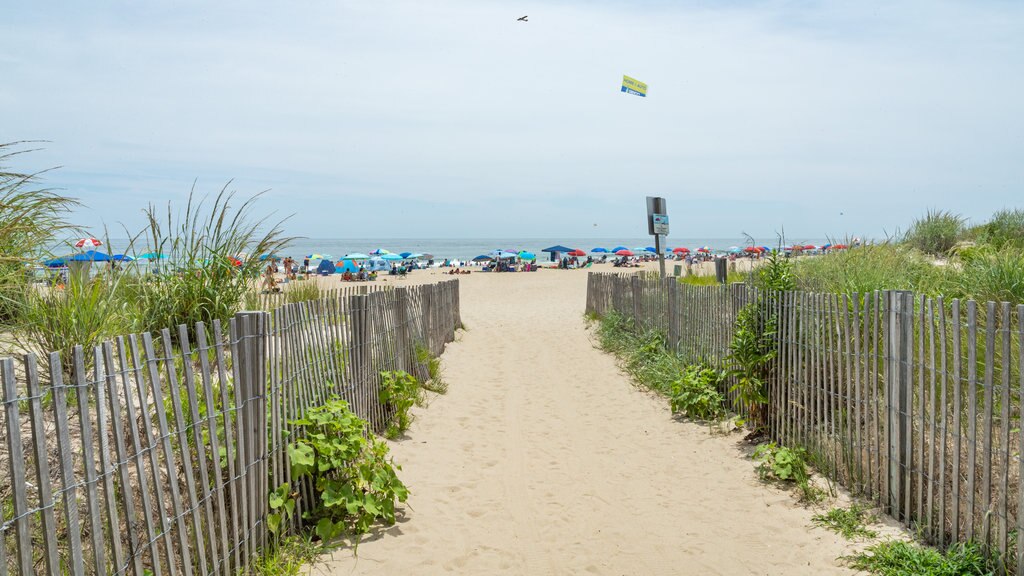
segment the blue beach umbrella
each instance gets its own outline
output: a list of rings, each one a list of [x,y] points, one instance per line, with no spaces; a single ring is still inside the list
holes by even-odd
[[[645,247],[644,250],[651,253],[656,253],[656,249],[653,247],[647,246],[649,247]]]
[[[520,259],[524,260],[531,261],[536,259],[536,255],[533,253],[525,251],[521,251],[518,255]]]
[[[729,254],[730,253],[742,253],[743,251],[742,249],[737,246],[733,246],[728,249]]]
[[[90,250],[85,252],[75,254],[65,259],[68,261],[79,262],[107,262],[113,259],[107,254],[94,250]]]
[[[404,259],[405,257],[401,255],[397,254],[388,253],[381,256],[382,259],[388,261],[399,261]]]
[[[409,258],[413,256],[413,253],[411,252],[403,252],[401,253],[400,254],[401,258],[406,259],[404,258]]]
[[[151,252],[147,252],[138,256],[137,258],[140,259],[154,260],[159,259],[165,259],[168,257],[162,253]]]
[[[627,250],[629,249],[624,246],[619,245],[611,249],[611,253],[616,253],[622,250]]]
[[[387,250],[382,248],[379,248],[375,250],[370,252],[369,254],[372,255],[380,256],[386,254],[390,254],[390,251]]]
[[[555,252],[566,253],[571,251],[574,249],[560,245],[556,245],[540,250],[543,252],[551,252],[551,253]]]
[[[487,255],[480,255],[472,259],[472,261],[477,262],[489,261],[493,260],[493,258]]]
[[[54,258],[56,259],[47,260],[43,262],[44,266],[52,268],[60,267],[64,267],[68,264],[64,258]]]
[[[600,247],[596,247],[591,250],[592,253],[608,253],[609,251],[608,249]]]
[[[130,256],[123,254],[117,254],[112,257],[112,260],[120,262],[130,262],[136,260]]]

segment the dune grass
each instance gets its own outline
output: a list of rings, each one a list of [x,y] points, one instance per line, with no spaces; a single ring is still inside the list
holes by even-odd
[[[924,216],[914,221],[904,237],[904,243],[925,253],[937,256],[944,256],[961,240],[966,229],[966,221],[963,216],[946,211],[936,210],[928,210]]]

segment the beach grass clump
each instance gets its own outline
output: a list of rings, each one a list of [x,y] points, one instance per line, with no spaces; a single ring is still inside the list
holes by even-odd
[[[992,301],[997,302],[1024,303],[1024,253],[1011,246],[1004,246],[1001,250],[990,246],[980,246],[969,250],[962,251],[960,269],[955,278],[955,286],[952,295],[976,300],[980,302]]]
[[[262,553],[254,557],[249,569],[251,573],[260,576],[298,576],[318,559],[323,552],[322,547],[308,534],[298,534],[282,537],[262,551]]]
[[[960,215],[940,210],[928,210],[924,216],[915,220],[904,237],[904,243],[925,253],[936,256],[944,256],[964,237],[966,220]]]
[[[994,213],[990,220],[984,224],[971,228],[968,232],[968,236],[977,243],[990,246],[998,251],[1008,247],[1020,250],[1024,249],[1024,209],[1004,209]]]
[[[322,296],[322,291],[316,281],[296,281],[288,283],[288,288],[285,292],[285,299],[287,303],[294,303],[319,300]]]
[[[23,349],[42,355],[60,351],[65,374],[70,374],[73,363],[72,350],[79,344],[87,351],[84,358],[86,366],[91,365],[92,359],[91,349],[110,336],[126,332],[128,327],[127,315],[123,312],[125,304],[117,291],[118,283],[103,276],[91,279],[73,277],[66,287],[27,291],[19,311],[19,316],[14,335],[16,340]]]
[[[10,326],[17,321],[18,312],[25,304],[26,292],[31,286],[28,265],[37,263],[49,256],[49,248],[54,245],[57,234],[74,229],[65,219],[68,211],[79,204],[76,200],[62,195],[51,189],[40,187],[39,178],[41,173],[29,174],[13,171],[8,166],[14,157],[29,151],[22,148],[23,142],[0,143],[0,325]]]
[[[867,524],[875,522],[876,518],[868,509],[854,503],[847,508],[835,507],[826,512],[812,516],[812,520],[815,524],[826,528],[840,534],[848,540],[859,538],[871,539],[877,537],[877,532],[868,528]]]
[[[843,558],[849,567],[882,576],[902,576],[910,574],[925,576],[989,576],[997,573],[997,569],[985,557],[980,547],[974,543],[958,543],[951,546],[943,553],[936,549],[904,541],[891,540],[870,546],[860,553]]]
[[[234,207],[236,195],[225,187],[215,197],[211,206],[203,199],[196,199],[193,189],[183,213],[177,214],[168,203],[166,215],[161,215],[152,204],[147,210],[148,226],[146,236],[147,250],[164,255],[176,268],[165,267],[161,273],[144,277],[131,286],[130,294],[134,312],[134,330],[153,331],[184,324],[192,328],[198,321],[210,324],[217,319],[226,324],[240,308],[260,276],[264,264],[258,256],[280,251],[290,239],[282,236],[282,222],[268,223],[267,218],[252,218],[253,203],[260,195],[254,196]]]
[[[821,257],[799,259],[794,266],[797,287],[806,291],[843,294],[866,293],[878,290],[911,290],[931,296],[948,295],[955,286],[956,270],[950,266],[939,266],[923,253],[906,245],[890,243],[881,243],[841,251]]]
[[[687,275],[676,278],[681,283],[696,286],[710,286],[719,285],[715,275]],[[727,275],[727,284],[738,283],[745,283],[749,277],[749,273],[743,272],[729,272]]]

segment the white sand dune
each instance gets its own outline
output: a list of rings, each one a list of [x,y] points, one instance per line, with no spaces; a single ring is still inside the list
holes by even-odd
[[[741,454],[739,434],[717,437],[698,425],[673,421],[664,400],[634,388],[610,356],[594,348],[583,318],[586,272],[545,270],[535,273],[462,275],[462,315],[469,330],[443,354],[443,367],[449,394],[433,398],[428,409],[419,409],[407,439],[392,444],[394,457],[412,494],[400,523],[360,545],[357,559],[348,551],[336,552],[313,570],[322,575],[501,574],[597,574],[620,575],[692,574],[852,574],[835,560],[853,549],[837,535],[811,525],[811,511],[797,505],[791,495],[758,483],[752,463]]]

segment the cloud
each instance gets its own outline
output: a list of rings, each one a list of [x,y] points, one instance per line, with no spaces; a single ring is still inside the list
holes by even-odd
[[[605,235],[642,231],[643,195],[665,195],[674,214],[700,206],[702,217],[689,219],[693,236],[728,236],[742,230],[769,234],[780,227],[812,237],[849,232],[872,236],[905,224],[932,205],[978,218],[1014,201],[1024,174],[1019,64],[1024,58],[1021,5],[1005,2],[818,3],[814,2],[646,3],[525,3],[512,12],[506,3],[353,2],[97,3],[84,10],[74,4],[18,6],[0,29],[0,56],[10,80],[0,87],[0,105],[16,112],[0,126],[0,139],[45,138],[53,143],[32,161],[65,166],[51,178],[91,207],[79,215],[87,224],[132,219],[146,203],[182,197],[198,177],[201,189],[216,190],[232,177],[241,191],[272,189],[260,206],[283,213],[298,212],[306,236],[558,235],[572,221],[578,234],[599,220]],[[649,98],[630,97],[617,91],[623,72],[649,83]]]

